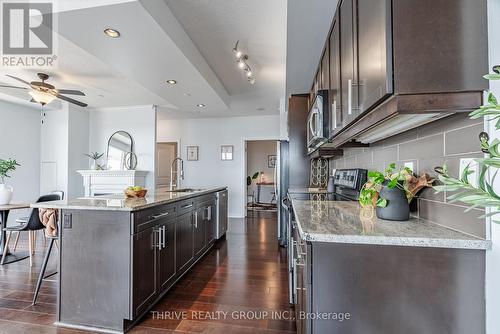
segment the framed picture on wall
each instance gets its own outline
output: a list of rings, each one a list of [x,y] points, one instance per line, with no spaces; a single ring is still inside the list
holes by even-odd
[[[222,145],[221,148],[221,160],[225,160],[223,161],[229,160],[233,160],[233,145]]]
[[[276,162],[277,156],[275,155],[268,155],[268,168],[275,168],[276,166]]]
[[[198,161],[199,159],[199,147],[197,146],[187,146],[187,160],[190,161]]]

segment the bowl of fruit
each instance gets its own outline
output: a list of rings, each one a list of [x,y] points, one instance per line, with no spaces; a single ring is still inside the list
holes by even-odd
[[[131,187],[133,186],[131,186],[124,190],[125,196],[128,198],[144,198],[146,195],[147,191],[148,190],[140,186]]]

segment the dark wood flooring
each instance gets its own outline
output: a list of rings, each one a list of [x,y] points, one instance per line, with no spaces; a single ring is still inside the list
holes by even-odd
[[[231,219],[226,239],[219,241],[211,251],[179,281],[176,285],[130,333],[190,333],[287,334],[295,332],[295,323],[287,318],[291,316],[288,300],[288,284],[286,250],[279,247],[277,241],[277,222],[275,213],[261,212],[251,212],[247,219]],[[54,327],[56,305],[56,281],[44,281],[37,304],[32,307],[31,302],[44,251],[43,241],[39,238],[33,267],[30,269],[28,259],[12,264],[0,266],[0,334],[21,333],[89,333]],[[27,233],[22,234],[19,249],[27,249]],[[47,271],[56,269],[57,264],[53,258]]]

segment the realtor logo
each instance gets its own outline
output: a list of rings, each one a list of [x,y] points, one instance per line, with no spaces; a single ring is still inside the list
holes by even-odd
[[[42,2],[23,2],[15,1],[2,0],[1,3],[2,30],[1,34],[2,40],[2,66],[17,67],[54,67],[54,62],[57,58],[54,54],[54,16],[53,3],[48,1]]]

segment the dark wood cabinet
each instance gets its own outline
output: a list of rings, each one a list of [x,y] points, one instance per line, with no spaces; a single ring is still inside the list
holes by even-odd
[[[156,297],[158,291],[156,273],[156,268],[158,240],[158,229],[154,227],[151,227],[133,235],[133,273],[132,273],[134,285],[133,304],[133,311],[134,317],[144,311]]]
[[[157,258],[158,274],[158,288],[161,292],[168,288],[173,283],[176,272],[175,244],[176,230],[176,221],[172,219],[161,223],[159,227],[158,242],[160,245]]]
[[[343,0],[339,8],[340,38],[341,95],[343,127],[347,126],[359,113],[358,104],[358,88],[357,57],[356,5],[356,0]]]
[[[330,86],[329,90],[330,112],[331,113],[330,118],[331,122],[330,129],[330,133],[329,137],[332,137],[342,129],[342,113],[341,94],[340,49],[339,21],[336,19],[333,25],[329,39],[329,53],[330,59],[329,64]]]
[[[193,258],[193,230],[194,214],[191,212],[178,216],[177,220],[176,229],[176,262],[177,272],[182,272],[186,269],[190,262]]]
[[[330,68],[329,64],[330,60],[329,51],[329,46],[327,42],[325,48],[321,61],[320,74],[320,80],[321,84],[320,86],[320,90],[329,90],[330,86],[330,74],[329,76]]]
[[[204,213],[204,207],[200,207],[195,210],[193,220],[193,236],[194,244],[193,251],[195,257],[202,252],[206,244],[205,241],[205,222],[203,218]]]
[[[330,115],[329,146],[341,148],[345,145],[366,145],[457,112],[469,112],[478,108],[482,101],[483,92],[488,86],[488,82],[481,77],[488,72],[487,43],[486,0],[444,0],[440,1],[426,0],[340,0],[324,51],[329,54],[329,63],[322,57],[313,81],[313,91],[329,86]],[[325,82],[325,71],[329,71],[329,83]]]
[[[357,90],[359,94],[359,113],[366,111],[389,95],[393,93],[392,62],[392,51],[391,0],[357,0],[357,47],[358,63],[357,61],[358,84]]]

